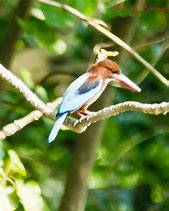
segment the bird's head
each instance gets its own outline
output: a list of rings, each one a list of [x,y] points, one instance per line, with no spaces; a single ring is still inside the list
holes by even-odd
[[[101,61],[96,65],[101,68],[97,68],[105,71],[102,71],[102,73],[106,79],[110,79],[115,82],[118,83],[124,87],[136,92],[140,92],[142,90],[139,87],[121,72],[119,65],[111,60],[107,59],[106,59]]]

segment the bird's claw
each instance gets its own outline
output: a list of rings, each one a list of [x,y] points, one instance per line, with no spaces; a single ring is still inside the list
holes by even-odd
[[[92,116],[95,112],[90,111],[86,110],[81,112],[84,114],[90,116]]]
[[[84,115],[80,117],[79,122],[80,122],[86,118],[86,116]]]
[[[90,111],[86,110],[82,110],[82,112],[78,111],[76,111],[76,114],[81,118],[79,120],[80,122],[89,116],[92,116],[95,112]]]
[[[81,118],[85,118],[86,116],[82,113],[79,111],[74,112],[77,113],[75,114]]]

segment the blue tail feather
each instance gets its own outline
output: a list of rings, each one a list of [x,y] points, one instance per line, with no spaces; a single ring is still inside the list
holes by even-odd
[[[54,125],[52,129],[48,138],[48,143],[51,143],[56,137],[58,133],[58,132],[62,125],[67,115],[67,113],[63,113],[65,114],[61,114],[57,115],[57,120]]]

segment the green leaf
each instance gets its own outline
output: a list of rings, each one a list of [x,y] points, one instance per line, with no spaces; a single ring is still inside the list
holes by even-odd
[[[45,88],[41,87],[43,86],[37,85],[36,88],[35,92],[36,90],[36,94],[38,94],[44,101],[48,101],[48,96],[46,91]]]
[[[45,207],[43,200],[41,196],[41,191],[39,186],[36,182],[32,181],[25,183],[23,181],[19,180],[16,183],[17,195],[18,195],[23,206],[25,211],[43,211]]]
[[[43,10],[41,10],[38,8],[32,8],[31,11],[32,16],[35,17],[40,20],[45,20],[45,17],[42,11]]]
[[[32,77],[32,76],[29,70],[25,69],[24,68],[21,72],[20,70],[20,74],[23,81],[25,83],[31,88],[35,87],[34,86],[34,83]]]
[[[65,11],[64,11],[60,9],[53,8],[53,7],[41,4],[40,7],[41,10],[45,17],[45,22],[48,26],[53,27],[62,28],[66,28],[72,26],[74,24],[73,21],[74,17]]]
[[[22,176],[26,176],[27,173],[26,172],[25,168],[20,159],[16,153],[16,152],[10,149],[9,151],[8,149],[8,152],[12,166],[12,167],[16,168],[16,169]]]

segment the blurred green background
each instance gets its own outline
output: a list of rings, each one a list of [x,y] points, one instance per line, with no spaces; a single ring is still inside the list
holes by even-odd
[[[169,210],[169,115],[154,116],[133,112],[128,112],[108,119],[105,128],[101,144],[97,150],[97,156],[94,168],[89,180],[89,191],[85,211],[142,211]],[[111,43],[106,37],[66,11],[36,2],[30,4],[29,17],[21,16],[17,9],[23,0],[0,0],[0,61],[7,66],[19,77],[45,102],[51,101],[62,95],[69,83],[86,70],[89,65],[95,62],[95,56],[92,49],[97,45]],[[71,163],[74,146],[78,135],[70,131],[61,131],[53,144],[47,144],[47,137],[54,122],[44,116],[42,119],[29,125],[0,143],[0,211],[16,210],[37,211],[53,211],[58,209],[64,190],[66,178]],[[105,21],[112,33],[116,34],[133,47],[141,56],[154,65],[165,77],[169,79],[169,4],[168,0],[156,1],[152,0],[144,1],[132,1],[127,0],[117,4],[120,1],[106,0],[66,0],[60,2],[70,5],[88,16]],[[169,100],[169,94],[168,89],[150,73],[139,85],[143,91],[139,94],[123,89],[112,89],[112,99],[111,104],[131,100],[148,103],[158,103]],[[33,109],[17,91],[4,82],[0,81],[0,100],[1,104],[0,115],[0,127],[26,115]],[[141,73],[145,72],[144,67],[130,55],[111,42],[112,46],[106,49],[119,51],[120,55],[115,58],[126,75],[134,81],[141,81]],[[14,19],[19,27],[14,27]]]

